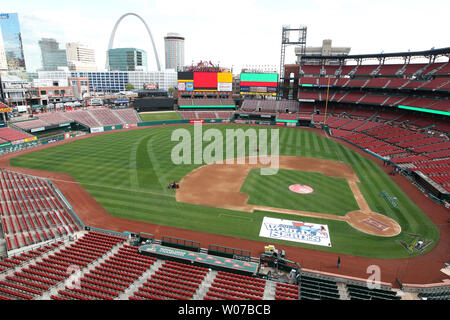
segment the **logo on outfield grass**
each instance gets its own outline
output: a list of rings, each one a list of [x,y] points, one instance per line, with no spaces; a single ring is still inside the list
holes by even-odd
[[[289,190],[296,193],[303,194],[308,194],[313,192],[314,190],[310,186],[298,184],[294,184],[294,185],[289,186]]]
[[[259,236],[262,237],[290,241],[331,247],[331,241],[327,224],[323,225],[311,223],[306,223],[298,221],[285,220],[267,217],[264,217]]]
[[[225,129],[225,138],[222,131],[215,128],[210,128],[204,131],[202,123],[195,122],[194,126],[194,133],[192,138],[190,131],[184,128],[175,129],[172,133],[171,140],[180,142],[172,149],[171,156],[172,161],[175,165],[184,164],[211,164],[215,163],[220,164],[261,164],[261,175],[273,175],[277,173],[279,168],[279,129],[270,129],[261,128],[257,130],[253,128],[244,129]],[[269,135],[270,137],[270,153],[269,150]],[[206,146],[203,142],[209,142]]]

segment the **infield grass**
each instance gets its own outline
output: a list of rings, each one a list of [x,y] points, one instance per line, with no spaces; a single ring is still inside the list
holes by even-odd
[[[201,164],[175,165],[171,162],[171,150],[178,142],[171,141],[171,133],[178,128],[184,128],[193,134],[193,126],[177,126],[175,127],[160,127],[103,134],[42,150],[11,159],[11,165],[21,167],[65,173],[69,174],[77,181],[113,216],[169,226],[266,242],[275,243],[353,255],[377,258],[401,258],[411,256],[408,252],[398,244],[397,240],[409,241],[405,232],[420,234],[425,238],[434,241],[425,251],[429,251],[436,243],[439,237],[439,230],[429,219],[390,178],[378,165],[357,153],[350,150],[333,140],[321,137],[312,131],[286,128],[280,128],[280,155],[320,158],[344,162],[350,164],[361,181],[359,187],[372,210],[392,218],[400,224],[403,233],[395,237],[386,238],[373,236],[357,231],[344,222],[315,218],[292,216],[284,214],[261,212],[250,213],[179,203],[175,201],[174,192],[167,189],[167,185],[174,180],[178,181]],[[332,248],[283,241],[263,239],[259,237],[259,232],[264,215],[284,219],[325,224],[329,226]],[[265,195],[270,194],[276,203],[294,203],[289,199],[291,191],[284,188],[276,190],[276,185],[258,187]],[[379,195],[383,190],[398,198],[399,206],[395,208]],[[223,132],[227,129],[241,128],[247,130],[248,126],[222,125],[213,127]],[[339,215],[352,206],[350,198],[345,197],[348,203],[335,212]],[[333,198],[336,194],[335,188],[330,188],[327,197]],[[321,210],[317,205],[314,211],[331,209],[324,206]],[[251,188],[251,180],[245,187]]]
[[[276,175],[259,175],[259,169],[252,169],[247,178],[240,191],[249,195],[249,204],[304,211],[338,215],[344,216],[351,211],[359,210],[359,207],[355,199],[346,179],[326,176],[321,173],[280,169]],[[299,194],[289,190],[289,186],[294,184],[303,184],[313,188],[313,192],[309,194]]]

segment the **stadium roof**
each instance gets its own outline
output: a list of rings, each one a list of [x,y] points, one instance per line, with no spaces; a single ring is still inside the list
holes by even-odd
[[[335,60],[338,59],[342,60],[351,59],[377,58],[402,57],[422,56],[423,57],[431,56],[446,55],[450,56],[450,47],[446,47],[448,48],[432,49],[425,51],[406,52],[388,53],[369,54],[353,55],[344,55],[340,56],[336,55],[331,56],[317,55],[301,55],[301,59],[307,60],[318,59],[331,59]]]

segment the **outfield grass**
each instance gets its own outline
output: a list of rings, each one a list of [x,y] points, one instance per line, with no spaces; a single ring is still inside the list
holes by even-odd
[[[152,121],[173,120],[179,120],[183,119],[181,117],[177,112],[173,111],[168,111],[170,112],[159,112],[153,113],[155,112],[145,113],[138,113],[141,118],[143,122]]]
[[[292,220],[297,220],[286,214],[260,212],[248,213],[193,205],[176,202],[173,191],[167,189],[167,185],[174,180],[180,181],[182,177],[202,164],[182,165],[174,165],[170,160],[172,148],[179,142],[170,141],[173,130],[184,128],[193,134],[193,126],[159,127],[138,130],[133,130],[100,135],[28,154],[12,159],[10,165],[70,174],[76,180],[113,216],[170,226],[254,240],[267,241],[258,236],[263,216],[269,216]],[[402,233],[396,237],[386,238],[373,236],[357,231],[344,222],[305,217],[300,221],[328,224],[332,243],[331,248],[273,240],[269,242],[353,255],[377,258],[393,258],[410,257],[409,253],[397,243],[397,240],[409,241],[404,232],[419,234],[434,241],[425,252],[431,249],[439,238],[439,230],[428,218],[390,178],[378,165],[355,152],[330,139],[324,138],[311,131],[285,128],[280,128],[280,155],[319,158],[340,161],[350,164],[358,176],[361,182],[359,186],[372,210],[392,218],[398,222],[402,228]],[[399,199],[399,208],[393,208],[380,194],[383,190]],[[278,193],[264,189],[263,194],[275,194],[280,198],[273,201],[283,202],[290,190]],[[227,129],[236,129],[238,126],[222,125],[213,127],[223,132]],[[242,126],[245,131],[250,127]]]
[[[277,174],[273,175],[260,175],[260,169],[252,169],[247,178],[240,191],[249,195],[249,204],[313,212],[344,216],[349,212],[360,209],[346,179],[326,176],[321,173],[279,169]],[[309,194],[301,194],[295,193],[289,190],[289,186],[295,184],[306,184],[315,190]],[[270,194],[266,190],[271,190]]]

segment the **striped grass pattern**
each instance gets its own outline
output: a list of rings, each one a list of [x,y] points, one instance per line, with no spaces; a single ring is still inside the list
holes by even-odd
[[[249,213],[180,203],[175,202],[174,191],[166,189],[170,182],[179,181],[188,173],[201,165],[175,165],[170,161],[171,150],[178,142],[171,142],[171,132],[180,126],[115,132],[100,135],[35,152],[11,159],[11,165],[16,166],[70,174],[77,181],[113,216],[181,228],[261,241],[268,240],[259,238],[259,232],[264,215],[293,220],[291,215],[262,212]],[[439,230],[377,164],[352,151],[333,140],[321,137],[311,131],[287,128],[280,128],[280,155],[319,158],[345,162],[351,165],[361,181],[359,187],[372,210],[390,217],[397,221],[402,227],[402,233],[396,237],[384,238],[368,235],[354,229],[345,222],[306,217],[301,221],[328,224],[332,242],[331,248],[273,240],[270,242],[367,257],[382,258],[397,258],[410,256],[396,241],[408,240],[405,232],[419,234],[434,241],[425,252],[429,251],[439,238]],[[244,186],[251,196],[251,200],[263,205],[263,201],[303,210],[319,211],[341,215],[355,207],[353,195],[338,180],[331,183],[329,177],[319,177],[313,173],[297,172],[284,172],[278,173],[279,181],[275,181],[275,177],[255,177],[253,172]],[[312,188],[321,191],[321,199],[310,203],[296,201],[282,184],[295,183],[304,178],[310,179]],[[398,198],[399,207],[394,208],[380,195],[383,190]],[[222,131],[239,128],[234,125],[213,126]],[[188,130],[193,131],[193,126],[183,126]],[[261,184],[256,186],[252,179]],[[245,130],[250,127],[240,126]]]

